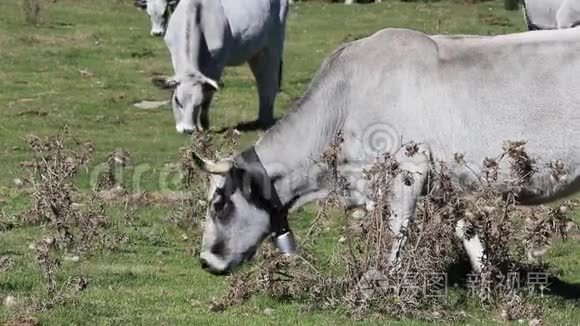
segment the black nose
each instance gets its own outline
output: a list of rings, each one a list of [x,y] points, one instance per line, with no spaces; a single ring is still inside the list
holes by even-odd
[[[204,258],[200,258],[200,262],[202,269],[207,270],[209,269],[209,265],[205,259]]]
[[[183,132],[184,134],[191,135],[193,133],[193,129],[184,129]]]

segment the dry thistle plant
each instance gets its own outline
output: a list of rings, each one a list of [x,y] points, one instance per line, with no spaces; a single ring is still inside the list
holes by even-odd
[[[54,237],[48,236],[36,243],[37,259],[38,264],[44,277],[46,287],[49,297],[54,297],[57,290],[56,274],[61,265],[62,261],[56,254],[54,249],[56,244]]]
[[[0,232],[2,232],[10,230],[17,226],[19,221],[17,217],[13,215],[9,215],[7,214],[2,210],[0,210]]]
[[[14,259],[9,256],[0,256],[0,273],[10,270],[15,264],[15,263]]]
[[[80,257],[71,255],[80,253],[87,254],[104,249],[111,250],[115,249],[127,240],[126,236],[119,233],[118,229],[113,227],[106,213],[104,204],[96,195],[88,196],[82,194],[75,186],[74,179],[78,172],[90,162],[95,147],[90,143],[80,143],[71,136],[69,131],[66,127],[54,136],[43,138],[29,135],[27,142],[33,154],[33,160],[22,165],[28,172],[27,178],[32,186],[31,207],[20,218],[25,224],[38,224],[43,226],[47,234],[36,242],[37,262],[44,277],[48,294],[46,298],[33,300],[32,310],[45,310],[66,299],[69,295],[86,287],[87,280],[81,276],[59,285],[56,277],[62,260],[67,259],[78,261]]]
[[[48,225],[55,229],[58,243],[60,249],[71,248],[73,236],[70,226],[74,224],[80,197],[77,189],[73,182],[73,178],[81,167],[85,166],[90,160],[94,149],[93,145],[89,143],[80,146],[77,141],[75,145],[81,149],[75,150],[69,148],[71,140],[68,129],[63,129],[55,136],[42,139],[32,135],[28,137],[27,142],[34,155],[34,162],[25,165],[28,172],[28,179],[33,189],[31,196],[32,206],[22,217],[25,223]]]
[[[108,154],[105,164],[105,169],[97,181],[96,190],[109,190],[122,185],[120,185],[119,174],[122,173],[122,169],[128,165],[130,158],[130,154],[126,151],[122,149],[118,149]]]
[[[36,242],[35,246],[37,254],[37,263],[43,275],[47,292],[45,296],[27,298],[16,303],[12,308],[13,325],[38,325],[36,319],[29,317],[33,314],[49,310],[56,306],[64,303],[74,297],[77,293],[85,290],[88,285],[88,279],[84,276],[78,276],[70,277],[66,280],[62,282],[57,282],[57,275],[62,263],[62,259],[57,255],[55,237],[48,236]]]
[[[74,178],[81,168],[86,166],[91,159],[95,148],[90,142],[81,144],[70,136],[68,129],[60,130],[57,135],[43,139],[33,136],[28,137],[29,146],[34,153],[34,160],[24,165],[28,170],[28,179],[32,186],[32,207],[21,217],[25,222],[44,225],[55,231],[55,243],[58,249],[66,251],[90,252],[101,249],[111,249],[117,247],[124,237],[111,231],[111,226],[105,211],[104,203],[94,194],[88,197],[80,193],[74,184]]]
[[[38,25],[41,21],[41,15],[43,8],[43,3],[42,5],[43,0],[22,0],[22,8],[24,16],[25,22],[34,25]]]
[[[530,302],[529,293],[519,288],[525,285],[523,279],[529,272],[547,274],[549,267],[541,262],[541,256],[545,254],[553,239],[557,237],[566,238],[566,227],[570,222],[569,212],[571,203],[564,203],[560,208],[549,208],[544,206],[530,207],[518,207],[516,193],[529,182],[536,170],[535,162],[525,153],[525,142],[508,142],[503,147],[504,151],[497,160],[487,159],[483,162],[484,172],[481,185],[474,190],[466,192],[455,182],[450,183],[450,191],[446,191],[448,200],[438,200],[440,206],[453,214],[451,221],[466,220],[466,233],[469,238],[476,233],[482,240],[484,255],[482,273],[469,275],[467,280],[470,294],[486,307],[501,309],[501,319],[508,319],[514,316],[537,319],[541,317],[541,307]],[[501,161],[507,159],[510,167],[510,181],[506,184],[499,184],[497,177]],[[430,194],[427,199],[438,198]]]

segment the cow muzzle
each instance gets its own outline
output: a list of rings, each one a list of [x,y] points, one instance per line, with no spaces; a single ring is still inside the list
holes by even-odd
[[[153,29],[154,30],[151,30],[150,34],[152,35],[150,36],[158,37],[162,37],[164,34],[164,30]]]
[[[189,126],[177,125],[176,127],[176,131],[181,134],[184,134],[189,135],[193,134],[194,130],[194,128]]]

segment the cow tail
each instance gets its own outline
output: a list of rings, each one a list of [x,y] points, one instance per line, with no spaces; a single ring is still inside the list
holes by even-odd
[[[280,92],[282,89],[282,83],[283,65],[283,59],[280,59],[279,67],[278,84],[278,91]]]

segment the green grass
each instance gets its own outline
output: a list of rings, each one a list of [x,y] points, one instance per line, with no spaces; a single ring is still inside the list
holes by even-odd
[[[67,124],[79,140],[93,140],[97,148],[95,163],[101,162],[107,153],[116,148],[124,148],[132,154],[132,168],[127,169],[123,183],[134,189],[132,174],[138,167],[147,167],[140,185],[144,190],[159,190],[166,179],[161,173],[164,163],[176,161],[178,148],[188,144],[188,138],[176,134],[170,108],[148,111],[133,108],[132,103],[145,99],[166,99],[168,94],[154,88],[149,81],[153,73],[170,74],[172,70],[167,50],[161,40],[148,36],[149,22],[145,15],[134,8],[131,1],[105,0],[61,0],[49,5],[44,14],[44,23],[37,27],[25,24],[18,0],[1,0],[0,5],[0,178],[0,205],[7,213],[16,213],[27,207],[28,197],[12,188],[12,180],[22,174],[17,164],[29,157],[24,140],[27,134],[50,135]],[[223,279],[211,276],[200,269],[196,258],[186,255],[186,243],[181,240],[182,230],[162,220],[172,207],[144,207],[139,210],[137,224],[124,227],[131,240],[120,252],[98,254],[78,263],[65,263],[62,275],[81,272],[91,277],[89,288],[69,303],[37,316],[43,323],[52,325],[69,324],[161,324],[165,325],[188,324],[336,324],[353,323],[346,316],[332,312],[302,313],[298,302],[278,302],[261,296],[223,313],[211,313],[206,309],[210,299],[221,294],[225,287]],[[446,1],[431,4],[385,1],[381,4],[348,6],[311,3],[294,5],[290,12],[286,46],[283,89],[277,100],[276,112],[278,117],[288,110],[292,101],[301,95],[323,58],[341,43],[367,35],[386,27],[404,27],[431,33],[476,34],[499,34],[525,30],[521,12],[505,12],[499,0],[470,6]],[[17,260],[14,269],[0,275],[0,299],[9,294],[20,298],[43,293],[42,279],[34,262],[34,253],[27,247],[43,230],[37,227],[27,227],[0,234],[0,254],[10,253]],[[217,129],[254,119],[257,115],[257,96],[250,70],[245,67],[228,68],[224,78],[225,86],[215,99],[211,113],[212,126]],[[556,244],[549,254],[550,261],[563,270],[563,281],[580,284],[580,245],[575,241]],[[580,311],[574,303],[549,299],[548,321],[552,324],[580,324]],[[293,217],[298,232],[303,231],[312,219],[314,208],[310,207]],[[491,314],[475,309],[470,320],[470,325],[497,324]],[[242,147],[258,139],[259,132],[249,132],[242,135]],[[321,245],[328,247],[336,241],[336,233],[329,232]],[[10,317],[10,311],[0,304],[0,323]],[[83,172],[78,183],[87,190],[89,174]],[[420,322],[403,320],[389,324],[424,325]],[[271,316],[261,313],[267,307],[275,309]],[[363,323],[386,323],[375,319]]]

